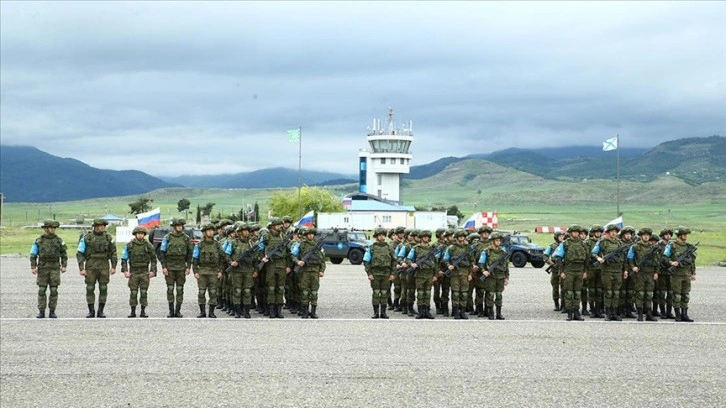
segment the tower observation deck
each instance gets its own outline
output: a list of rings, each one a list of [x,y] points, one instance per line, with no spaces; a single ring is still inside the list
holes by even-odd
[[[402,175],[409,173],[412,156],[409,149],[413,139],[413,126],[410,120],[407,125],[397,128],[394,119],[394,110],[389,108],[388,116],[385,127],[379,119],[373,119],[372,127],[368,128],[367,141],[370,149],[360,149],[359,154],[359,192],[375,196],[379,198],[401,204],[400,183]]]

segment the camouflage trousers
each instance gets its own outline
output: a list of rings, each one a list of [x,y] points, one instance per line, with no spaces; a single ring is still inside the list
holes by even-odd
[[[95,304],[95,291],[96,283],[98,283],[99,293],[98,299],[99,303],[106,304],[108,285],[110,281],[109,269],[108,266],[100,268],[91,268],[87,266],[86,271],[85,283],[86,285],[86,298],[87,304]]]
[[[308,305],[317,306],[318,300],[318,293],[320,285],[320,278],[317,270],[302,270],[299,274],[299,284],[301,295],[299,301],[304,308]]]
[[[562,286],[562,281],[560,277],[560,273],[556,270],[558,269],[553,268],[550,274],[550,282],[552,289],[552,300],[559,300],[560,298]],[[562,294],[563,299],[565,294]]]
[[[285,284],[285,300],[297,303],[301,302],[301,295],[302,297],[300,282],[303,272],[302,270],[299,274],[291,273],[286,275]]]
[[[175,303],[175,297],[174,293],[176,287],[176,302],[179,306],[183,303],[184,287],[186,280],[185,269],[175,270],[168,269],[168,274],[165,278],[167,289],[167,303]]]
[[[417,297],[417,306],[430,306],[431,298],[431,290],[433,283],[433,278],[434,270],[424,271],[420,270],[416,272],[415,279],[415,285]]]
[[[632,276],[636,298],[635,302],[637,307],[642,307],[646,309],[650,309],[652,305],[651,300],[653,296],[655,285],[654,275],[656,271],[652,270],[641,270]]]
[[[57,305],[58,295],[58,287],[60,284],[60,268],[42,268],[38,267],[36,281],[39,288],[38,293],[38,309],[46,309],[46,304],[50,310],[55,310]],[[49,300],[46,294],[49,287],[50,289],[50,293]]]
[[[690,275],[672,275],[671,278],[671,284],[673,295],[673,299],[672,306],[675,308],[688,308],[690,299],[691,283]]]
[[[372,306],[382,305],[385,307],[387,303],[388,294],[390,286],[390,283],[388,275],[373,275],[374,279],[370,281],[372,292]]]
[[[672,276],[666,273],[660,273],[656,285],[657,299],[657,303],[665,308],[666,304],[672,303],[673,299],[672,280]]]
[[[588,271],[588,278],[587,287],[589,295],[589,302],[597,302],[599,303],[603,301],[603,289],[602,270],[598,268],[599,269],[592,269]]]
[[[504,283],[505,277],[496,277],[491,275],[485,279],[484,283],[486,294],[486,307],[498,306],[501,307],[503,300]]]
[[[455,275],[452,272],[451,280],[452,302],[452,306],[456,306],[464,308],[467,306],[467,298],[469,286],[468,273],[460,272]]]
[[[251,269],[248,271],[233,272],[228,275],[231,282],[232,290],[232,303],[236,305],[251,305],[252,303],[253,290],[254,284],[253,272]]]
[[[583,271],[579,270],[565,270],[565,277],[563,281],[563,290],[565,297],[565,310],[572,311],[579,309],[579,305],[582,287],[583,287]]]
[[[129,305],[134,308],[139,303],[143,306],[147,306],[148,304],[147,296],[150,283],[149,275],[147,270],[133,271],[132,269],[128,282],[128,286],[130,290],[130,298]]]
[[[603,271],[602,273],[603,291],[604,303],[603,307],[608,308],[617,308],[619,305],[620,290],[623,282],[623,274],[619,269],[614,271]]]
[[[284,297],[286,277],[286,271],[285,266],[274,266],[270,265],[265,267],[266,271],[266,280],[265,282],[267,290],[266,299],[268,304],[284,304]]]
[[[208,305],[217,305],[217,298],[218,278],[216,273],[209,273],[207,274],[199,274],[199,277],[197,281],[198,285],[198,304],[203,305],[207,304],[207,300],[206,296],[208,292],[209,298]]]

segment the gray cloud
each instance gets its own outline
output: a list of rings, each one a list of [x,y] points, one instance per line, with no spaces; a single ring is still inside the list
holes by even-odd
[[[357,150],[366,147],[365,132],[374,117],[383,119],[390,105],[400,121],[414,120],[414,164],[423,164],[444,156],[488,152],[515,146],[599,145],[605,139],[619,133],[625,146],[645,147],[675,138],[726,134],[726,8],[718,2],[558,3],[524,2],[337,2],[301,3],[230,2],[220,3],[115,2],[43,3],[2,2],[0,17],[0,131],[3,144],[30,144],[56,155],[76,158],[96,167],[140,170],[156,175],[228,173],[277,166],[297,168],[297,144],[287,142],[285,130],[299,126],[303,128],[303,167],[311,169],[355,173]]]

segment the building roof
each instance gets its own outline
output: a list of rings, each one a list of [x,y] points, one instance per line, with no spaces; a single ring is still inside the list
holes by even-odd
[[[123,218],[121,218],[115,215],[111,214],[107,214],[100,218],[107,220],[108,221],[123,221]]]
[[[411,212],[415,211],[414,206],[410,206],[402,205],[398,206],[385,203],[379,201],[371,200],[352,200],[350,205],[345,208],[349,211],[377,211],[400,212]]]

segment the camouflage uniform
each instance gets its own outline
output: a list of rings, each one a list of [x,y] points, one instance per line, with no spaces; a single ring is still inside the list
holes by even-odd
[[[550,266],[547,268],[550,269],[550,282],[552,289],[552,297],[555,306],[554,311],[560,311],[564,309],[564,293],[562,293],[562,282],[559,269],[556,262],[552,258],[555,251],[562,241],[558,238],[566,235],[562,232],[556,232],[554,235],[554,241],[545,249],[544,254],[545,260]],[[560,304],[560,299],[562,299],[562,304]]]
[[[675,269],[671,276],[671,285],[673,293],[673,305],[676,322],[694,322],[688,315],[691,286],[691,281],[696,279],[696,256],[694,246],[686,242],[687,236],[690,232],[688,228],[680,227],[673,232],[677,239],[671,241],[664,251],[664,257],[668,258],[670,262],[678,262],[678,265],[670,264]],[[691,255],[680,260],[678,259],[690,249],[694,251]]]
[[[643,321],[644,312],[645,312],[647,321],[658,321],[652,316],[651,309],[651,301],[657,276],[658,257],[656,252],[659,248],[656,246],[657,240],[650,241],[652,230],[648,228],[643,228],[637,233],[641,238],[630,249],[627,255],[627,261],[629,269],[629,273],[634,282],[634,287],[636,294],[636,308],[638,315],[638,321]]]
[[[509,280],[509,261],[500,262],[497,266],[492,265],[500,260],[503,257],[507,256],[507,247],[498,246],[493,243],[486,248],[482,253],[478,261],[481,269],[485,271],[482,275],[486,276],[484,281],[486,293],[486,301],[487,315],[490,320],[495,319],[493,307],[496,306],[496,320],[505,320],[502,314],[503,291]],[[490,241],[502,240],[503,236],[499,233],[495,233],[491,236]]]
[[[268,313],[270,318],[274,317],[283,318],[282,311],[284,296],[286,276],[290,271],[290,257],[289,248],[285,241],[287,239],[282,232],[273,228],[275,226],[282,226],[282,220],[274,218],[270,220],[270,230],[265,236],[264,244],[265,258],[269,259],[264,265],[265,277],[265,282],[267,290]]]
[[[183,226],[186,220],[180,219],[175,219],[171,221],[171,227],[175,229],[164,237],[160,246],[159,257],[162,267],[165,271],[165,280],[167,287],[167,300],[169,304],[169,313],[167,317],[175,317],[180,318],[184,316],[181,313],[181,306],[183,302],[184,286],[192,264],[192,256],[194,247],[190,238],[182,231],[177,233],[175,226]],[[176,299],[174,293],[176,287]]]
[[[209,309],[208,318],[216,318],[214,312],[217,302],[217,297],[218,281],[221,277],[224,263],[224,255],[220,245],[211,237],[206,235],[199,243],[194,246],[192,257],[193,263],[194,274],[198,284],[198,301],[200,313],[197,317],[200,318],[206,317],[205,308],[207,301],[206,296],[208,292],[209,297],[208,301]],[[203,233],[214,229],[213,224],[207,224],[202,229]]]
[[[141,306],[140,317],[144,318],[148,317],[145,312],[148,302],[147,295],[151,277],[156,276],[157,270],[157,258],[152,244],[147,240],[142,237],[140,240],[135,238],[127,243],[122,253],[121,260],[121,271],[128,279],[128,286],[130,290],[130,302],[131,312],[128,317],[132,318],[136,317],[136,307],[139,302]],[[142,232],[146,237],[147,231],[144,227],[135,227],[132,233],[135,235]],[[137,298],[140,293],[140,303]]]
[[[93,224],[94,231],[87,233],[80,241],[76,255],[80,270],[85,273],[86,297],[89,312],[87,318],[97,317],[105,319],[104,309],[107,298],[107,290],[111,274],[115,274],[116,265],[118,261],[116,248],[112,236],[104,230],[108,222],[102,219],[94,219]],[[99,289],[98,313],[95,312],[95,288],[97,282]]]
[[[434,318],[430,311],[431,290],[433,282],[433,279],[438,272],[438,261],[442,252],[442,248],[433,247],[429,242],[432,234],[428,231],[423,231],[419,236],[427,238],[422,243],[418,244],[412,248],[408,256],[409,261],[416,264],[417,267],[412,275],[414,275],[416,285],[418,314],[416,318],[421,319],[425,318],[430,319]]]
[[[603,279],[601,265],[594,266],[593,262],[589,261],[585,263],[588,278],[587,283],[587,289],[589,294],[590,308],[590,316],[593,318],[602,318],[604,313],[603,306]],[[588,249],[588,254],[591,254],[593,249],[599,240],[601,235],[604,230],[602,226],[598,225],[593,225],[590,229],[590,235],[586,242]],[[585,314],[587,299],[583,298],[583,314]]]
[[[256,275],[255,267],[258,261],[258,256],[257,245],[252,245],[249,234],[244,232],[250,230],[250,226],[244,223],[238,227],[238,236],[234,241],[229,242],[225,249],[225,254],[230,271],[228,275],[233,289],[232,296],[232,304],[235,310],[235,318],[245,317],[246,319],[251,317],[249,313],[252,306],[254,279]]]
[[[456,319],[468,319],[465,313],[469,283],[471,279],[471,267],[474,263],[474,257],[473,252],[469,246],[464,240],[463,244],[458,238],[467,236],[466,231],[460,230],[453,235],[457,240],[446,249],[443,259],[447,266],[451,279],[452,301],[452,313]],[[457,266],[453,264],[457,258],[461,258]]]
[[[665,319],[672,319],[675,317],[672,312],[673,293],[671,283],[671,275],[668,271],[669,266],[667,257],[661,257],[661,262],[658,266],[660,271],[659,277],[656,284],[657,300],[660,310],[660,316]],[[659,251],[662,255],[672,236],[672,231],[666,228],[660,231],[659,235],[661,240],[658,244],[660,248]]]
[[[363,260],[365,271],[371,283],[372,295],[372,304],[374,312],[373,319],[382,318],[387,319],[386,308],[386,303],[390,286],[390,281],[394,278],[393,271],[396,266],[396,257],[393,249],[389,244],[385,242],[385,230],[381,228],[374,230],[373,236],[376,240],[373,244],[369,246],[364,255]],[[383,236],[383,240],[379,240],[379,236]]]
[[[621,321],[621,318],[618,312],[620,292],[624,277],[623,267],[625,259],[625,253],[601,265],[604,296],[604,307],[607,320]],[[592,250],[591,255],[596,256],[602,255],[602,258],[623,248],[623,242],[617,238],[610,237],[609,232],[619,228],[615,225],[610,225],[605,228],[606,236],[599,241]]]
[[[305,238],[300,244],[295,247],[292,254],[298,262],[303,261],[303,257],[308,257],[297,273],[301,292],[301,301],[300,308],[302,312],[301,318],[309,318],[317,319],[318,317],[316,313],[318,301],[318,292],[320,284],[320,280],[326,270],[325,255],[321,248],[316,247],[316,241],[314,237],[316,232],[314,228],[308,228],[302,231]]]
[[[571,234],[556,248],[553,258],[557,259],[560,276],[563,280],[563,290],[565,294],[565,308],[568,315],[566,320],[584,320],[581,316],[579,309],[580,297],[585,273],[585,264],[589,259],[589,255],[587,252],[587,246],[579,236],[579,232],[583,230],[579,225],[574,225],[568,228],[568,234]]]
[[[36,283],[38,286],[38,300],[37,305],[39,312],[37,318],[45,318],[46,299],[50,318],[57,318],[55,312],[57,305],[58,293],[61,271],[65,272],[67,265],[67,249],[65,244],[62,239],[55,234],[55,230],[60,225],[57,221],[51,220],[46,220],[43,225],[44,230],[44,234],[37,238],[31,248],[30,255],[31,270],[33,274],[37,274]],[[48,300],[46,297],[46,292],[49,286],[50,290],[50,296]]]

